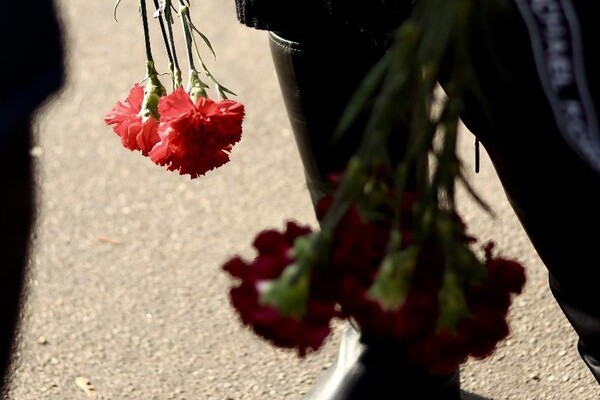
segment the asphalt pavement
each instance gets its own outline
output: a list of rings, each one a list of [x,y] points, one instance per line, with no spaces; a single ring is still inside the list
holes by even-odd
[[[144,77],[145,68],[142,29],[135,1],[122,0],[115,21],[111,1],[61,0],[58,5],[64,23],[68,56],[68,81],[63,91],[42,110],[37,121],[35,148],[38,200],[36,229],[32,242],[29,283],[17,362],[10,389],[10,400],[83,400],[89,398],[117,400],[210,400],[301,399],[323,370],[335,360],[339,328],[321,351],[299,360],[294,353],[273,348],[240,325],[226,298],[230,280],[219,266],[234,254],[252,256],[251,241],[261,229],[282,227],[288,218],[316,227],[300,163],[271,62],[266,34],[243,27],[236,21],[233,1],[195,1],[190,9],[199,29],[208,36],[217,54],[216,61],[208,56],[207,63],[219,80],[236,93],[247,109],[243,140],[234,147],[230,163],[195,180],[165,170],[139,154],[123,149],[116,135],[103,122],[103,114],[128,93],[130,87]],[[461,211],[471,232],[481,238],[495,241],[501,254],[519,259],[527,268],[528,281],[524,293],[516,298],[510,314],[512,334],[487,360],[471,360],[464,366],[461,377],[465,400],[592,400],[600,398],[597,385],[576,353],[576,337],[547,290],[546,272],[514,216],[483,148],[480,174],[471,173],[471,183],[496,211],[495,219],[484,213],[461,192]],[[461,153],[469,171],[473,171],[473,139],[467,131],[461,132]],[[154,38],[155,58],[161,61],[160,39]]]

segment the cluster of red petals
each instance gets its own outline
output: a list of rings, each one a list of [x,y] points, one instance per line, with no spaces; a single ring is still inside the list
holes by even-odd
[[[295,348],[302,357],[308,350],[317,350],[329,334],[331,319],[336,317],[351,318],[368,337],[402,346],[410,359],[433,373],[449,373],[455,370],[470,357],[486,358],[509,333],[507,317],[512,295],[520,293],[525,283],[524,267],[518,262],[493,255],[493,242],[484,246],[486,276],[462,287],[470,315],[460,320],[454,330],[438,328],[440,313],[439,294],[443,284],[444,268],[447,263],[442,245],[434,238],[430,241],[416,243],[414,210],[420,198],[414,193],[405,193],[400,212],[402,247],[417,245],[416,267],[412,273],[410,287],[402,305],[396,310],[383,309],[379,302],[369,297],[368,292],[374,282],[381,264],[386,254],[393,216],[391,210],[381,210],[381,219],[366,219],[357,206],[351,206],[337,225],[327,265],[312,272],[308,312],[303,319],[279,315],[275,308],[260,304],[258,287],[260,283],[280,276],[285,267],[294,261],[290,256],[290,251],[296,238],[308,233],[310,229],[289,222],[284,232],[262,231],[253,242],[259,254],[250,264],[237,256],[226,263],[224,269],[241,282],[230,290],[231,301],[245,324],[251,326],[255,332],[278,347]],[[333,201],[331,196],[326,196],[317,204],[316,209],[319,221],[325,216]],[[465,232],[466,226],[456,213],[453,217],[461,232]],[[476,239],[463,233],[462,241],[466,246],[475,243]],[[336,304],[341,310],[336,314]]]
[[[111,111],[105,114],[104,118],[104,122],[113,128],[114,132],[120,136],[123,146],[132,151],[137,150],[141,151],[143,155],[147,155],[152,148],[159,140],[158,130],[159,122],[153,117],[144,120],[140,113],[144,96],[144,89],[140,84],[135,84],[130,91],[128,97],[122,101],[118,101]]]
[[[410,289],[402,306],[393,311],[384,310],[378,302],[369,298],[367,293],[374,280],[379,266],[383,259],[390,230],[389,220],[371,221],[364,219],[355,207],[351,207],[338,226],[335,233],[328,278],[334,288],[344,316],[355,320],[362,332],[377,339],[405,345],[408,357],[433,373],[451,373],[470,357],[485,358],[494,351],[499,341],[507,337],[509,330],[506,318],[513,294],[520,293],[525,283],[524,267],[516,261],[492,256],[493,242],[485,247],[487,275],[483,281],[463,288],[470,314],[458,324],[456,331],[440,330],[436,328],[440,310],[438,296],[442,283],[445,261],[440,245],[435,243],[419,243],[420,249],[417,258],[417,266],[413,274]],[[401,228],[404,247],[413,244],[413,208],[418,199],[417,195],[406,193],[401,210]],[[325,197],[317,206],[318,217],[322,218],[330,205],[331,198]],[[459,215],[455,215],[456,223],[462,228],[466,228]],[[474,238],[464,235],[463,243],[474,243]]]
[[[418,264],[427,268],[417,268],[412,278],[411,288],[403,305],[396,311],[383,310],[378,302],[369,298],[366,294],[372,285],[385,254],[390,232],[390,218],[384,218],[378,221],[370,221],[364,218],[356,207],[351,207],[336,228],[330,263],[330,279],[338,290],[338,301],[345,315],[356,321],[363,332],[379,339],[403,342],[415,337],[421,337],[432,330],[438,317],[438,303],[437,296],[441,283],[441,269],[443,265],[439,249],[432,246],[424,246],[419,254]],[[411,193],[406,193],[401,208],[401,231],[403,239],[403,247],[413,244],[412,226],[413,222],[413,207],[418,197]],[[318,215],[322,216],[332,200],[326,196],[317,206]]]
[[[295,261],[290,254],[296,238],[310,233],[311,229],[289,220],[284,231],[270,230],[261,231],[255,238],[253,244],[258,254],[250,263],[238,256],[230,259],[221,267],[239,282],[230,289],[230,301],[238,313],[243,324],[248,326],[258,335],[277,347],[295,349],[301,358],[309,352],[318,350],[331,332],[331,320],[337,316],[335,303],[317,274],[313,274],[310,293],[308,297],[306,314],[302,317],[280,315],[273,306],[260,303],[259,283],[278,278],[286,267]]]
[[[522,292],[526,279],[525,270],[521,264],[513,260],[493,256],[492,251],[494,245],[491,241],[485,247],[486,254],[485,265],[487,269],[487,275],[482,282],[465,287],[465,294],[470,315],[459,323],[455,332],[446,331],[438,331],[433,334],[411,342],[408,351],[411,358],[436,373],[448,373],[453,371],[469,357],[483,359],[494,352],[499,342],[507,337],[510,333],[507,318],[508,311],[511,304],[511,296]]]
[[[194,103],[183,88],[177,89],[160,99],[158,107],[160,122],[152,117],[144,120],[140,113],[144,96],[144,88],[136,83],[126,99],[118,102],[104,117],[104,122],[108,125],[120,136],[123,146],[131,150],[140,150],[143,155],[150,157],[153,162],[170,170],[195,178],[228,162],[230,153],[234,144],[241,140],[242,124],[245,112],[242,104],[232,100],[214,101],[207,97],[201,97]]]
[[[177,170],[182,175],[187,174],[194,178],[222,165],[229,161],[229,154],[234,144],[241,140],[244,108],[241,103],[231,100],[223,100],[216,102],[207,97],[200,97],[194,104],[183,88],[179,88],[159,101],[159,111],[161,123],[158,129],[160,140],[149,153],[150,157],[156,164],[166,165],[168,170]]]
[[[417,266],[412,277],[410,289],[402,305],[396,310],[384,310],[377,301],[367,296],[368,286],[356,285],[344,288],[350,292],[345,293],[343,307],[359,325],[363,331],[374,337],[392,342],[409,344],[416,339],[429,335],[435,328],[439,313],[438,293],[441,287],[442,270],[443,264],[438,260],[441,256],[439,249],[423,247],[419,253],[417,260]],[[427,261],[435,258],[435,261]],[[354,300],[350,303],[353,296]]]
[[[335,294],[340,303],[347,312],[353,309],[352,304],[362,301],[363,296],[357,297],[354,288],[368,288],[373,282],[386,247],[389,236],[390,222],[384,219],[379,222],[370,222],[365,219],[356,206],[351,206],[337,225],[334,234],[330,257],[326,271],[322,271],[326,276],[331,285],[330,290],[336,290]],[[319,201],[316,207],[317,216],[320,221],[329,208],[333,200],[331,196],[326,196]]]

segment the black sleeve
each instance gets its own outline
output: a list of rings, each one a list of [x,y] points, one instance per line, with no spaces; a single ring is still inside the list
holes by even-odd
[[[0,37],[2,41],[0,48],[0,76],[2,80],[0,87],[0,146],[5,136],[16,122],[26,118],[45,100],[63,85],[65,71],[63,53],[63,39],[53,0],[36,0],[26,1],[0,0],[0,9],[4,17],[0,25]]]
[[[276,0],[235,0],[238,20],[243,24],[256,29],[272,31],[282,33],[285,38],[302,37],[313,32],[344,32],[345,37],[352,41],[353,35],[363,36],[383,37],[398,27],[403,20],[409,16],[412,9],[413,0],[290,0],[286,1]]]

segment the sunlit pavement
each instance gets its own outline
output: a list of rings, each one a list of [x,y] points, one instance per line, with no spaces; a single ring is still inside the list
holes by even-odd
[[[219,268],[232,254],[252,255],[251,242],[255,234],[266,228],[281,228],[289,218],[315,227],[301,166],[274,75],[265,33],[240,26],[235,18],[233,2],[195,1],[191,10],[199,28],[208,36],[218,56],[215,61],[209,56],[206,62],[221,82],[237,93],[247,112],[242,141],[234,147],[230,163],[195,180],[165,170],[139,154],[124,149],[115,134],[102,121],[103,114],[128,93],[130,87],[145,76],[142,29],[135,1],[123,1],[114,20],[112,3],[65,0],[59,6],[64,19],[69,60],[69,79],[64,91],[40,114],[35,151],[38,170],[38,221],[31,256],[31,274],[17,367],[11,387],[10,400],[120,399],[216,399],[299,399],[335,357],[339,330],[320,352],[299,360],[294,353],[274,349],[241,326],[227,299],[229,279]],[[492,219],[461,193],[461,210],[471,232],[483,240],[494,240],[502,254],[520,259],[527,267],[528,281],[525,293],[516,298],[511,314],[512,335],[489,360],[468,362],[461,375],[466,400],[491,399],[598,399],[597,386],[576,353],[574,335],[547,290],[545,271],[509,207],[484,151],[479,175],[473,172],[473,142],[467,131],[462,134],[461,151],[473,185],[498,213]],[[153,38],[156,62],[163,60],[160,37]]]

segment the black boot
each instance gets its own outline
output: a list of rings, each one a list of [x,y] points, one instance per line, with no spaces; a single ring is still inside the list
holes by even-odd
[[[335,364],[326,371],[306,395],[303,400],[365,400],[369,399],[384,400],[400,399],[413,400],[461,400],[461,395],[458,369],[454,374],[444,375],[431,375],[412,363],[406,362],[400,349],[391,344],[383,344],[371,341],[366,343],[362,342],[359,334],[350,324],[344,331],[342,335],[339,353]]]
[[[309,190],[314,204],[330,190],[327,183],[328,174],[340,172],[344,169],[346,163],[356,150],[363,132],[361,128],[366,122],[367,114],[358,118],[359,122],[352,130],[346,133],[340,141],[333,143],[331,136],[346,105],[361,79],[373,64],[383,53],[382,49],[364,46],[363,48],[350,48],[351,43],[346,43],[341,39],[312,37],[304,39],[301,45],[297,42],[285,39],[277,34],[271,32],[269,36],[274,64],[288,115],[302,161]]]
[[[331,135],[349,99],[364,76],[385,51],[385,45],[368,41],[347,41],[341,36],[336,38],[336,30],[325,34],[303,38],[301,43],[285,39],[278,34],[270,33],[271,50],[283,97],[304,167],[307,183],[314,204],[331,190],[326,183],[328,174],[342,171],[346,163],[358,147],[368,112],[361,116],[351,131],[345,134],[342,141],[331,143]],[[366,339],[350,326],[343,335],[337,363],[327,371],[307,396],[305,400],[367,400],[406,399],[455,400],[460,399],[458,370],[452,374],[441,376],[428,375],[419,367],[408,362],[396,345]],[[396,150],[398,155],[403,151],[402,143],[394,143],[390,146]]]

